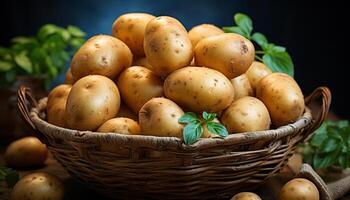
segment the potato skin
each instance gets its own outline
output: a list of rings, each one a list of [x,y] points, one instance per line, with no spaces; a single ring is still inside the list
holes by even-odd
[[[102,124],[106,121],[116,116],[119,110],[120,104],[120,97],[118,89],[114,82],[106,77],[98,75],[89,75],[78,80],[73,86],[70,92],[67,100],[66,109],[66,120],[69,127],[73,129],[80,130],[95,130]]]
[[[214,35],[218,35],[224,33],[224,31],[214,25],[210,24],[199,24],[201,25],[194,26],[188,33],[189,38],[191,41],[193,47],[195,47],[199,41],[203,39]]]
[[[256,61],[254,61],[247,71],[245,73],[249,80],[252,88],[255,92],[257,86],[261,79],[268,75],[272,73],[271,69],[269,68],[264,64],[260,62]]]
[[[145,104],[144,104],[139,113],[139,125],[140,123],[142,133],[146,135],[160,136],[171,137],[175,137],[182,138],[182,134],[183,126],[182,124],[178,123],[179,118],[184,115],[183,111],[177,104],[170,100],[162,97],[157,97],[159,98],[154,98],[150,100]]]
[[[221,117],[221,121],[227,129],[229,133],[239,133],[244,132],[257,131],[268,130],[270,126],[271,122],[268,110],[264,104],[257,98],[245,96],[233,102],[223,113]]]
[[[118,79],[117,84],[121,94],[123,100],[133,112],[138,113],[142,106],[149,100],[155,97],[159,97],[163,96],[163,81],[147,68],[139,66],[134,66],[129,68],[128,68],[122,72]]]
[[[247,39],[240,35],[232,33],[224,33],[219,35],[208,37],[199,41],[195,48],[195,61],[197,66],[203,66],[217,70],[224,74],[224,75],[230,79],[234,78],[246,72],[252,63],[254,59],[255,54],[255,50],[253,44]]]
[[[50,92],[48,96],[47,107],[47,121],[52,124],[58,126],[63,127],[67,127],[67,125],[65,117],[66,104],[69,93],[71,89],[72,85],[67,84],[63,84],[56,87]]]
[[[115,20],[112,26],[112,35],[117,38],[121,40],[129,47],[132,52],[134,56],[143,56],[145,55],[143,47],[145,29],[148,22],[153,19],[155,18],[155,16],[145,13],[128,13],[123,15],[122,15]]]
[[[231,79],[231,82],[234,88],[235,95],[234,96],[235,100],[236,100],[240,98],[247,96],[254,96],[254,92],[249,81],[248,77],[244,74],[241,75],[233,79]]]
[[[17,140],[11,143],[7,148],[5,153],[4,158],[6,162],[9,166],[18,168],[38,166],[43,165],[47,157],[48,151],[45,144],[41,143],[40,140],[35,137],[25,137]]]
[[[297,200],[301,199],[314,200],[319,200],[320,198],[319,192],[316,186],[310,181],[306,179],[302,178],[295,178],[285,184],[281,189],[279,199],[282,200]]]
[[[76,81],[76,80],[71,72],[71,70],[69,67],[67,71],[66,71],[64,83],[67,84],[71,84],[71,85],[75,83]]]
[[[132,119],[136,121],[138,121],[138,113],[136,114],[129,108],[123,103],[121,103],[119,110],[116,116],[117,117],[123,117]]]
[[[243,192],[239,193],[235,195],[230,199],[232,200],[261,200],[261,198],[257,195],[255,193],[249,192]]]
[[[130,135],[136,134],[140,134],[141,133],[141,129],[138,123],[135,121],[131,119],[122,117],[117,117],[119,118],[114,118],[109,120],[104,123],[98,128],[97,132],[111,132]]]
[[[140,57],[142,58],[137,58],[133,61],[132,66],[140,66],[148,68],[150,70],[152,70],[152,67],[148,62],[146,57]]]
[[[146,57],[149,63],[152,67],[152,71],[159,76],[164,77],[177,69],[182,68],[189,65],[193,57],[193,51],[191,42],[188,37],[187,31],[179,21],[171,17],[165,16],[161,16],[152,20],[147,24],[145,32],[144,47]]]
[[[92,37],[83,44],[76,53],[73,58],[70,65],[71,71],[74,77],[78,79],[85,76],[90,75],[102,75],[108,77],[112,79],[116,77],[123,69],[130,66],[132,62],[132,54],[130,50],[127,45],[120,40],[112,36],[104,35],[98,35]]]
[[[229,79],[219,72],[215,70],[203,67],[187,67],[175,71],[167,77],[164,83],[164,92],[166,97],[172,100],[181,106],[192,111],[199,112],[205,111],[210,112],[217,112],[223,110],[231,104],[234,98],[234,89]]]
[[[304,98],[302,92],[300,88],[294,79],[288,75],[283,73],[272,73],[262,79],[259,83],[256,91],[256,95],[260,100],[264,102],[269,111],[273,125],[277,127],[291,123],[295,122],[299,117],[303,114],[305,106]]]
[[[54,200],[63,200],[64,196],[64,186],[61,180],[54,176],[50,174],[42,172],[36,172],[25,176],[18,181],[14,187],[11,193],[11,200],[45,200],[49,199]]]

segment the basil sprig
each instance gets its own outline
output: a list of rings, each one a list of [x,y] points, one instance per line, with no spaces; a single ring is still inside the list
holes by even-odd
[[[261,33],[257,32],[253,33],[253,25],[252,21],[250,17],[246,15],[241,13],[234,14],[234,21],[237,26],[223,27],[223,31],[230,33],[235,33],[239,34],[256,43],[261,50],[257,50],[255,56],[256,60],[258,60],[262,62],[269,67],[272,71],[277,72],[283,72],[288,74],[293,77],[294,75],[294,65],[292,59],[287,51],[285,47],[279,46],[269,42],[265,36]]]
[[[196,114],[192,112],[187,112],[177,121],[180,123],[186,124],[186,125],[183,130],[183,136],[185,145],[186,144],[192,144],[196,142],[202,135],[204,130],[202,126],[204,124],[210,133],[212,133],[218,135],[222,137],[227,137],[228,133],[227,129],[221,124],[213,121],[217,115],[218,114],[203,112],[202,115],[202,119],[197,118]]]
[[[19,176],[18,172],[12,169],[2,166],[0,166],[0,186],[3,181],[5,181],[7,185],[7,186],[12,188],[18,181],[19,180]],[[4,189],[0,187],[0,192],[4,191],[2,190]]]

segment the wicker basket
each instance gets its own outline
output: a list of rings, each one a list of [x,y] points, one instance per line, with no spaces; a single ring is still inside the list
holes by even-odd
[[[250,190],[258,186],[279,171],[293,152],[297,143],[307,138],[313,131],[319,127],[327,115],[331,99],[330,91],[325,87],[318,88],[305,100],[308,107],[312,102],[315,106],[311,110],[307,107],[302,117],[294,123],[273,130],[233,134],[223,139],[202,139],[192,145],[184,145],[180,139],[172,137],[134,136],[111,133],[99,133],[87,131],[80,131],[67,129],[55,126],[45,121],[45,111],[47,98],[42,99],[37,103],[32,97],[28,88],[22,87],[18,92],[18,107],[24,118],[35,131],[40,139],[46,144],[53,155],[71,175],[89,187],[109,197],[123,199],[226,199],[232,196],[236,191],[246,189]],[[116,153],[102,152],[99,147],[110,144],[121,149]],[[317,99],[322,101],[318,104],[314,104]]]

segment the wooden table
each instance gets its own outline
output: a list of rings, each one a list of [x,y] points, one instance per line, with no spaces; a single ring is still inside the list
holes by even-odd
[[[63,168],[57,161],[53,159],[51,154],[47,160],[46,159],[45,165],[41,168],[21,170],[18,170],[21,176],[37,171],[47,172],[55,175],[64,181],[66,191],[66,195],[65,199],[69,200],[82,199],[98,199],[100,200],[105,199],[109,199],[104,197],[89,189],[82,184],[73,179]],[[253,192],[255,192],[261,196],[263,200],[276,200],[280,189],[283,185],[286,182],[293,177],[293,171],[289,168],[285,168],[280,174],[272,178],[265,184],[257,190]],[[0,200],[8,200],[12,189],[8,188],[3,184],[5,188],[4,192],[0,194]],[[350,175],[350,171],[347,171],[342,174],[330,174],[327,179],[329,181],[336,179],[341,176]],[[3,154],[4,152],[4,147],[0,147],[0,165],[4,164]],[[300,158],[296,157],[289,162],[294,164],[300,162]],[[350,194],[346,195],[348,196],[342,198],[342,200],[350,200]]]

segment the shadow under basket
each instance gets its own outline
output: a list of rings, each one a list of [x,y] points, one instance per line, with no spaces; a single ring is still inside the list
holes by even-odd
[[[120,199],[229,199],[236,191],[251,190],[262,184],[281,169],[293,153],[297,143],[306,140],[322,123],[327,115],[331,100],[331,95],[329,89],[325,87],[319,87],[309,96],[305,100],[307,106],[304,113],[296,122],[273,130],[232,134],[224,139],[218,138],[211,138],[201,139],[193,145],[184,145],[180,139],[173,137],[161,137],[137,135],[125,135],[114,133],[100,133],[88,131],[80,131],[67,129],[55,126],[45,121],[45,116],[47,97],[37,102],[32,96],[29,89],[25,87],[21,87],[18,92],[18,107],[24,119],[34,130],[41,141],[47,145],[50,151],[54,156],[72,176],[92,189],[108,197]],[[110,152],[102,151],[109,148]]]

